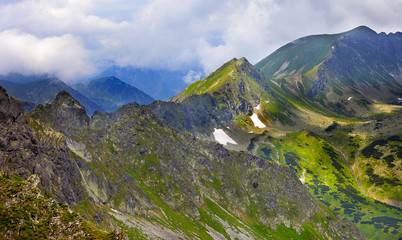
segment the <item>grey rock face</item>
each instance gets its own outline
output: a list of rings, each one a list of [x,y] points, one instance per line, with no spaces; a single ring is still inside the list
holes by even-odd
[[[45,106],[39,105],[33,110],[28,115],[41,121],[49,124],[57,131],[68,134],[73,132],[80,131],[89,127],[89,121],[90,119],[87,115],[84,107],[67,92],[63,90],[56,96],[56,98],[52,104],[48,104]]]
[[[24,110],[21,104],[16,100],[8,95],[3,88],[0,88],[0,170],[2,174],[10,175],[14,174],[19,177],[23,178],[27,178],[33,174],[37,174],[41,180],[41,186],[46,194],[53,197],[57,200],[72,204],[80,200],[84,197],[83,191],[79,188],[80,176],[79,170],[76,164],[72,159],[69,151],[65,144],[64,137],[55,135],[48,132],[44,129],[36,130],[42,134],[36,136],[27,119],[23,114]],[[29,121],[36,121],[31,118]]]

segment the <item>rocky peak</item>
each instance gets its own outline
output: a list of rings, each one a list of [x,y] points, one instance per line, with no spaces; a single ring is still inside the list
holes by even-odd
[[[34,161],[38,152],[38,147],[37,142],[32,133],[23,114],[24,110],[21,104],[15,99],[7,94],[4,88],[0,87],[0,175],[9,173],[12,170],[14,174],[20,177],[27,177],[33,173],[35,164]],[[19,150],[24,149],[24,153],[22,156]],[[19,157],[19,161],[13,160]]]
[[[238,59],[237,58],[233,58],[229,63],[230,63],[234,65],[234,69],[238,71],[237,72],[244,74],[247,74],[253,71],[259,71],[244,57]]]
[[[18,120],[21,121],[21,117],[23,117],[24,109],[22,105],[16,100],[12,97],[7,94],[5,89],[0,86],[0,121],[4,122],[8,122],[10,121],[14,122]]]
[[[239,59],[236,58],[232,59],[233,63],[237,66],[241,66],[239,67],[246,66],[252,66],[245,57],[243,57]]]
[[[84,196],[81,189],[77,186],[80,179],[80,174],[77,165],[72,159],[64,141],[64,138],[57,134],[51,133],[51,129],[44,126],[32,119],[23,115],[23,106],[16,100],[7,94],[5,90],[1,87],[0,92],[0,175],[7,176],[16,176],[25,179],[35,173],[39,176],[41,181],[40,186],[51,196],[56,199],[71,204],[76,202]],[[57,110],[52,111],[52,105],[48,104],[45,107],[41,105],[35,108],[35,114],[50,123],[50,121],[56,121],[53,117],[58,115]],[[64,121],[64,126],[66,126],[65,122],[70,122],[71,127],[78,123],[73,117],[68,118],[67,114],[63,115],[59,114],[60,118],[65,115],[66,119],[57,121]],[[40,183],[33,178],[29,182],[36,183]],[[63,126],[56,123],[55,126],[62,128]],[[71,130],[66,127],[66,131]]]
[[[71,134],[76,131],[89,127],[89,123],[90,119],[86,112],[84,107],[66,91],[64,90],[59,92],[55,99],[51,104],[47,104],[46,106],[38,105],[29,115],[43,122],[49,123],[53,126],[55,130],[62,132],[62,133]]]
[[[83,109],[85,109],[81,104],[70,95],[66,90],[61,90],[57,95],[54,101],[55,104],[65,104],[66,106],[78,108]]]

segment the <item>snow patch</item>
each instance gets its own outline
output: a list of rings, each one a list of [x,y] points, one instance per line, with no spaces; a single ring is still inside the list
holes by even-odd
[[[264,128],[267,126],[263,123],[262,123],[258,117],[259,116],[255,113],[252,113],[254,114],[250,117],[253,122],[254,126],[260,128]]]
[[[260,110],[260,105],[262,104],[260,104],[256,107],[255,108],[256,110]]]
[[[354,97],[349,97],[348,100],[349,101]]]
[[[214,128],[214,132],[213,133],[215,140],[219,143],[223,145],[227,145],[227,143],[236,144],[237,144],[232,138],[225,133],[223,129],[218,129]]]

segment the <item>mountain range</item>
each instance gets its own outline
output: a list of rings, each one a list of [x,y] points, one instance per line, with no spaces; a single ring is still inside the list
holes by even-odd
[[[129,66],[125,67],[115,66],[111,66],[95,77],[95,79],[102,78],[109,76],[114,76],[125,81],[125,82],[134,86],[140,89],[148,94],[155,99],[164,100],[168,100],[171,96],[176,95],[182,91],[186,87],[187,83],[183,80],[188,73],[188,72],[181,70],[162,70],[139,68]],[[200,69],[199,72],[203,72]]]
[[[136,102],[139,104],[148,104],[154,101],[154,99],[137,88],[126,83],[114,77],[106,77],[82,83],[71,85],[76,90],[89,98],[90,100],[103,107],[105,111],[112,112],[124,105],[131,102]]]
[[[117,223],[115,219],[125,220],[128,235],[134,238],[144,235],[173,238],[242,238],[267,238],[271,237],[286,238],[301,235],[308,238],[321,236],[361,238],[361,233],[354,225],[315,200],[290,169],[244,153],[230,152],[218,144],[199,140],[190,135],[173,129],[157,118],[147,109],[136,104],[127,107],[115,121],[109,118],[110,124],[98,130],[92,130],[89,125],[90,120],[82,106],[65,91],[59,93],[54,102],[43,107],[38,106],[24,119],[21,105],[2,91],[3,121],[3,130],[10,132],[1,140],[6,143],[2,150],[2,172],[11,172],[20,178],[38,172],[44,192],[60,201],[66,201],[86,218],[110,227]],[[20,131],[26,131],[24,142],[19,141]],[[58,179],[59,184],[45,184]],[[20,144],[29,144],[22,147],[14,148]],[[14,122],[9,120],[14,118],[21,119]],[[94,216],[103,216],[97,221]],[[149,226],[153,226],[151,233]]]
[[[31,106],[26,110],[31,110],[35,105],[40,104],[47,104],[53,101],[56,96],[60,91],[64,90],[68,91],[85,106],[89,114],[90,114],[97,110],[104,111],[102,107],[93,102],[83,95],[66,84],[60,80],[56,78],[46,78],[44,79],[38,80],[25,83],[18,83],[2,80],[0,80],[0,85],[7,89],[11,95],[25,102],[24,106]]]
[[[28,112],[33,109],[35,105],[41,104],[43,105],[52,102],[59,91],[66,90],[84,106],[88,114],[92,115],[96,111],[104,112],[106,111],[113,112],[123,105],[132,102],[136,102],[140,104],[148,104],[154,101],[154,99],[140,90],[114,77],[107,77],[105,78],[97,79],[86,82],[75,84],[71,86],[56,78],[47,78],[39,80],[36,80],[25,83],[18,83],[4,80],[0,80],[0,85],[1,85],[8,89],[9,94],[19,99],[24,105],[26,112]]]
[[[233,59],[203,79],[190,85],[168,101],[156,101],[139,90],[113,77],[99,79],[60,90],[52,98],[28,85],[2,81],[0,95],[0,158],[1,188],[12,192],[0,196],[1,206],[19,200],[36,207],[40,198],[63,207],[56,212],[63,220],[60,229],[76,224],[72,232],[103,239],[237,239],[401,239],[402,143],[402,106],[397,103],[401,96],[401,68],[402,64],[401,33],[378,34],[366,27],[359,27],[345,33],[304,37],[282,47],[254,66],[245,58]],[[0,234],[5,237],[21,233],[28,235],[33,227],[58,237],[62,233],[46,228],[34,221],[36,214],[27,208],[14,205],[13,212],[2,206]],[[77,92],[93,103],[104,108],[89,114],[89,108],[70,92]],[[25,115],[22,104],[9,95],[36,103],[45,100]],[[43,216],[52,216],[51,208],[44,204],[41,210]],[[61,84],[59,80],[45,79],[42,84]],[[33,186],[34,192],[26,191],[26,186]]]
[[[204,79],[191,85],[180,94],[170,99],[169,103],[156,102],[148,106],[158,116],[171,123],[171,126],[192,132],[203,138],[218,141],[230,149],[247,152],[290,167],[295,170],[297,175],[316,197],[328,206],[355,221],[369,239],[392,239],[398,236],[401,222],[400,214],[401,172],[401,130],[400,126],[401,108],[395,100],[401,96],[400,69],[402,56],[400,34],[377,34],[366,27],[360,27],[351,31],[339,34],[311,36],[297,40],[281,48],[253,67],[244,59],[233,59]],[[319,72],[307,88],[307,76],[314,67]],[[381,93],[373,89],[372,83],[382,84]],[[376,59],[375,55],[389,55],[386,60]],[[204,116],[201,127],[198,123],[200,119],[193,116]],[[247,94],[243,94],[236,95],[242,89],[246,89]],[[370,72],[371,78],[359,73]],[[342,89],[336,93],[332,85]],[[313,89],[321,89],[317,94],[313,94]],[[355,65],[349,59],[356,59]],[[373,224],[378,231],[372,230]],[[320,84],[326,87],[317,88]],[[243,107],[240,112],[238,105]],[[319,100],[318,95],[324,96]]]
[[[402,94],[401,54],[402,50],[402,33],[378,34],[367,27],[362,26],[344,33],[303,37],[287,44],[256,64],[257,68],[261,70],[267,78],[271,79],[270,85],[275,84],[285,88],[289,94],[294,94],[331,111],[339,115],[348,116],[358,116],[364,114],[370,107],[371,103],[397,103]]]

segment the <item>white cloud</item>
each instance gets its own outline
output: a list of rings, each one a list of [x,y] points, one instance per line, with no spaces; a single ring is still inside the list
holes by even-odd
[[[95,70],[94,66],[101,68],[106,63],[114,63],[124,67],[128,65],[145,68],[158,68],[187,70],[201,68],[208,74],[233,57],[246,57],[254,64],[282,45],[301,37],[312,34],[333,33],[349,30],[360,25],[366,25],[377,31],[397,31],[402,29],[402,18],[398,10],[402,8],[402,0],[385,0],[380,3],[376,0],[246,0],[224,0],[220,1],[206,0],[190,0],[186,1],[172,0],[31,0],[7,1],[0,3],[0,26],[2,51],[13,55],[8,63],[0,68],[1,73],[13,70],[30,72],[50,71],[70,79],[83,77]],[[12,49],[5,48],[3,42],[5,38]],[[36,59],[34,64],[25,59]],[[61,59],[62,64],[57,64],[56,58]],[[17,43],[30,45],[17,47]],[[69,51],[60,51],[62,47]],[[2,63],[5,57],[0,55]]]
[[[58,76],[67,81],[76,79],[77,77],[88,76],[94,73],[96,69],[89,61],[88,57],[91,53],[84,49],[79,39],[69,34],[56,37],[49,37],[41,39],[33,35],[21,32],[17,30],[7,30],[0,33],[0,74],[4,75],[10,72],[17,72],[27,74],[56,73]]]
[[[188,84],[194,83],[195,82],[201,79],[201,78],[203,74],[200,72],[198,72],[193,70],[189,70],[187,74],[183,77],[183,81]]]

